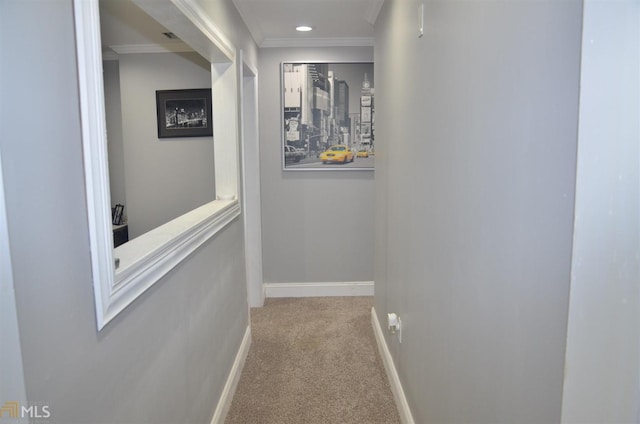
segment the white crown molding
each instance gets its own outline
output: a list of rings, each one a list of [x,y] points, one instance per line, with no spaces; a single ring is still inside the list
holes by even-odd
[[[120,45],[115,45],[107,46],[119,55],[126,54],[156,53],[166,53],[191,52],[194,50],[187,45],[181,42],[174,42],[176,43],[158,44],[142,44]]]
[[[254,14],[249,12],[249,7],[246,5],[247,4],[237,0],[233,0],[233,3],[257,45],[260,46],[264,42],[265,38],[260,28],[260,22],[254,18]]]
[[[360,47],[364,46],[368,47],[374,45],[374,37],[337,37],[335,38],[267,38],[258,46],[261,48],[271,48],[294,47]]]
[[[374,25],[376,21],[382,7],[384,3],[384,0],[371,0],[368,8],[365,14],[365,20],[371,24]]]

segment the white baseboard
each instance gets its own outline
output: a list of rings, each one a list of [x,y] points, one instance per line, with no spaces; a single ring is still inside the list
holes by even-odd
[[[383,331],[374,308],[372,308],[371,317],[372,325],[378,347],[384,366],[401,420],[403,424],[413,424],[415,423],[398,374],[393,361],[392,357],[385,340]]]
[[[332,282],[290,283],[266,283],[263,285],[266,298],[297,297],[318,297],[349,296],[374,296],[374,281],[364,281],[362,282]]]
[[[233,397],[239,381],[251,343],[251,331],[250,326],[247,326],[243,339],[233,364],[228,378],[226,382],[211,421],[211,424],[223,424],[229,411]]]

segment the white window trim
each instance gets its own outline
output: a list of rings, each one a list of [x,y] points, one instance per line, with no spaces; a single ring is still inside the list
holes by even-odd
[[[241,212],[238,193],[239,164],[238,151],[238,99],[235,49],[193,0],[172,0],[162,6],[172,8],[174,14],[179,14],[182,22],[186,19],[201,32],[209,48],[207,57],[212,63],[212,96],[214,112],[214,139],[216,187],[217,199],[128,242],[114,250],[110,212],[111,208],[107,153],[107,147],[99,11],[99,0],[75,0],[74,5],[85,174],[87,206],[97,325],[99,331],[138,297],[200,246],[238,217]],[[115,270],[116,256],[121,265]],[[223,105],[216,111],[216,103]]]

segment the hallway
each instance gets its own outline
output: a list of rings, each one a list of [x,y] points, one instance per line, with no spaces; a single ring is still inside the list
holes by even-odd
[[[292,298],[268,299],[264,308],[251,308],[252,344],[226,422],[230,424],[271,423],[387,423],[392,424],[400,421],[377,348],[371,325],[372,297],[326,297],[321,298]]]
[[[0,423],[89,424],[358,423],[436,423],[441,424],[640,423],[640,0],[55,0],[39,1],[5,0],[0,3],[0,273]],[[291,140],[310,149],[312,136],[334,130],[354,141],[338,99],[349,84],[349,121],[375,140],[375,169],[287,169],[285,147]],[[212,136],[165,138],[160,131],[172,125],[158,92],[204,90],[208,94],[192,99],[210,106]],[[374,63],[368,86],[341,73],[317,73],[320,64]],[[284,65],[309,63],[300,96],[291,88],[285,104]],[[114,249],[111,207],[124,204],[130,241]],[[124,6],[113,13],[113,38],[103,37],[101,4]],[[402,335],[378,331],[391,312],[402,320]],[[158,226],[136,237],[134,205],[146,206],[138,222]],[[157,20],[146,35],[133,29],[137,19]],[[361,298],[304,298],[355,293]],[[175,218],[162,224],[156,218],[170,210]],[[297,33],[296,24],[314,26],[312,33]],[[109,158],[121,157],[120,166],[109,169]],[[115,109],[116,124],[106,123]]]

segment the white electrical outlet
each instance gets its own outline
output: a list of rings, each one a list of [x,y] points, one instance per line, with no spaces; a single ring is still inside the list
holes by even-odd
[[[389,313],[388,316],[388,328],[389,332],[393,335],[397,335],[400,343],[402,342],[401,337],[401,318],[394,313]]]

